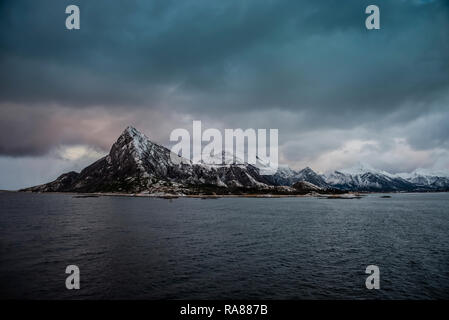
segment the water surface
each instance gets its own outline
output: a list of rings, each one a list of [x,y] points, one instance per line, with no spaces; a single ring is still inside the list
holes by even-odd
[[[326,299],[424,299],[449,298],[449,193],[415,194],[394,194],[388,199],[373,194],[357,200],[298,198],[175,199],[175,200],[123,197],[76,198],[65,194],[0,193],[0,298],[53,299]],[[367,290],[365,286],[365,267],[371,264],[379,266],[381,273],[381,290]],[[65,267],[71,264],[79,266],[81,273],[81,290],[65,289]]]

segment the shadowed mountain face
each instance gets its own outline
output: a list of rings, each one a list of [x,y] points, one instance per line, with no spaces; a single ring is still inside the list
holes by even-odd
[[[232,164],[220,165],[194,164],[189,160],[180,157],[174,154],[168,149],[152,142],[148,138],[133,127],[127,127],[112,146],[108,155],[100,159],[84,169],[80,173],[72,172],[65,173],[52,182],[22,190],[38,192],[87,192],[158,193],[167,193],[186,194],[208,192],[216,192],[233,193],[238,189],[242,189],[252,192],[268,192],[297,193],[300,188],[302,193],[313,192],[328,192],[351,191],[374,192],[423,191],[449,191],[449,178],[435,176],[413,175],[409,177],[403,177],[372,169],[364,168],[349,172],[343,171],[335,171],[326,175],[318,174],[308,167],[299,171],[293,170],[287,167],[280,167],[274,175],[267,176],[261,175],[257,167],[247,164]],[[301,184],[297,182],[307,182]]]
[[[305,181],[313,184],[319,187],[324,188],[329,188],[330,186],[321,175],[318,174],[310,168],[308,167],[305,168],[298,172],[297,178],[298,180],[296,181]]]

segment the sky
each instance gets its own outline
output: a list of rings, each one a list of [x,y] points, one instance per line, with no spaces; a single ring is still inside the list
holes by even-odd
[[[168,146],[170,132],[177,128],[192,129],[192,120],[201,120],[204,128],[279,128],[279,161],[297,170],[309,165],[315,171],[324,172],[363,163],[392,173],[413,171],[418,168],[439,171],[449,170],[449,0],[320,0],[314,1],[288,0],[207,0],[121,1],[99,0],[91,1],[3,0],[0,6],[0,189],[15,189],[50,181],[66,171],[79,170],[108,152],[112,144],[128,125],[134,126],[156,142]],[[380,8],[380,30],[367,30],[365,8],[373,3]],[[72,4],[80,7],[80,30],[67,30],[65,7]]]

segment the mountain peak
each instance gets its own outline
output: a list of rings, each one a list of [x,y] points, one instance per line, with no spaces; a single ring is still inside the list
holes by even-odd
[[[128,135],[132,137],[139,136],[145,136],[144,134],[134,127],[132,126],[127,126],[125,130],[122,133],[122,135]]]
[[[127,126],[120,136],[117,141],[118,144],[121,145],[127,144],[133,147],[140,154],[145,150],[149,148],[150,146],[154,144],[147,136],[133,126]]]
[[[383,175],[392,178],[396,178],[397,176],[386,171],[378,169],[376,169],[370,165],[365,163],[358,162],[354,167],[338,170],[341,173],[352,175],[354,176],[366,174],[368,173],[373,174]]]
[[[380,171],[375,169],[370,165],[365,163],[358,162],[353,166],[351,167],[338,170],[339,172],[347,174],[356,175],[360,174],[369,173],[367,172],[376,173]]]
[[[307,166],[307,167],[298,172],[299,173],[295,176],[301,181],[306,181],[315,185],[321,188],[327,188],[328,186],[327,184],[321,175],[317,174],[314,170]]]

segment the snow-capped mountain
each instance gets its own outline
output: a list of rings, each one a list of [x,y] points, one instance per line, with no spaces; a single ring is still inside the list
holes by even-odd
[[[57,192],[143,192],[172,191],[187,192],[193,188],[200,186],[204,187],[208,186],[230,188],[267,188],[271,184],[267,179],[259,174],[259,170],[255,167],[247,164],[225,165],[221,166],[201,164],[192,164],[190,160],[175,155],[168,149],[152,142],[143,134],[133,127],[127,127],[113,145],[108,155],[100,159],[84,169],[80,173],[72,172],[62,175],[54,181],[46,184],[26,189],[26,191]]]
[[[323,176],[325,180],[329,185],[342,190],[380,192],[409,191],[413,191],[416,187],[411,183],[399,177],[395,177],[389,174],[388,175],[377,172],[373,172],[347,173],[339,171],[335,171]]]
[[[358,162],[355,166],[338,170],[340,172],[349,175],[353,176],[362,175],[366,173],[369,173],[381,175],[394,178],[396,176],[392,174],[383,170],[376,169],[368,164]]]
[[[305,181],[313,184],[321,188],[329,188],[329,185],[325,180],[322,175],[318,174],[309,167],[306,167],[298,172],[297,176],[296,174],[297,181]]]
[[[270,182],[271,184],[281,186],[290,186],[294,184],[296,182],[300,180],[297,178],[298,172],[292,169],[287,166],[279,166],[275,174],[273,175],[266,176],[266,177]]]
[[[287,166],[280,166],[275,174],[266,177],[273,185],[290,186],[294,185],[296,182],[303,181],[311,183],[321,188],[325,189],[330,187],[325,181],[322,176],[317,173],[308,167],[298,171],[292,169]]]
[[[318,174],[308,167],[299,171],[296,171],[287,167],[283,167],[274,175],[268,178],[273,184],[290,186],[300,181],[308,182],[327,190],[336,189],[348,191],[373,192],[388,192],[411,191],[445,191],[449,190],[449,177],[433,175],[425,175],[416,172],[412,174],[392,174],[388,172],[376,169],[365,164],[358,164],[357,166],[345,169],[335,171],[324,174]]]
[[[49,183],[25,189],[22,191],[53,192],[112,192],[135,193],[172,193],[183,194],[207,192],[232,192],[239,188],[257,190],[256,192],[267,192],[278,191],[282,193],[319,191],[328,193],[346,191],[379,192],[420,191],[449,191],[449,175],[443,176],[428,174],[418,171],[408,174],[393,174],[364,165],[359,165],[353,168],[335,171],[320,175],[308,167],[298,171],[285,166],[280,166],[275,174],[263,175],[267,165],[259,160],[255,166],[231,158],[226,152],[218,156],[224,164],[193,163],[172,153],[169,149],[152,142],[143,134],[133,127],[127,127],[112,146],[109,154],[84,169],[79,173],[75,172],[66,173]]]
[[[370,191],[444,191],[449,189],[449,178],[433,175],[424,175],[418,170],[410,174],[394,174],[381,170],[375,169],[365,164],[360,164],[352,168],[332,172],[324,175],[324,179],[328,184],[340,189],[345,190]]]
[[[445,190],[449,190],[449,172],[434,172],[422,169],[418,169],[410,173],[401,173],[397,175],[412,183],[416,186],[421,189],[432,190],[439,190],[443,191]]]

